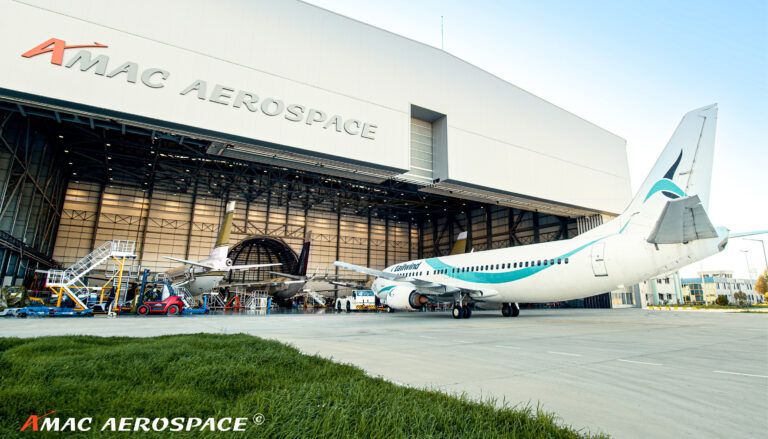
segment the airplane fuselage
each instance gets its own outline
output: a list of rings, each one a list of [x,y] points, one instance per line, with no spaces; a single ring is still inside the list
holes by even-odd
[[[572,239],[464,254],[410,261],[388,267],[384,271],[397,273],[424,281],[431,281],[478,292],[471,297],[477,301],[499,303],[540,303],[576,299],[614,290],[622,286],[629,286],[656,276],[673,271],[721,251],[727,239],[727,230],[718,230],[718,238],[696,240],[685,244],[656,245],[646,242],[650,227],[639,224],[621,224],[621,217]],[[412,282],[377,278],[371,287],[384,300],[393,286],[417,287]]]

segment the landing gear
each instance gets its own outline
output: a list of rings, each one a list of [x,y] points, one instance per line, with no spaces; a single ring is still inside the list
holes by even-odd
[[[515,303],[504,303],[502,306],[502,315],[505,317],[516,317],[519,315],[520,309],[519,311],[519,306]]]
[[[460,295],[456,295],[454,298],[454,304],[452,310],[452,317],[455,319],[467,319],[471,318],[472,312],[469,302],[466,296]]]

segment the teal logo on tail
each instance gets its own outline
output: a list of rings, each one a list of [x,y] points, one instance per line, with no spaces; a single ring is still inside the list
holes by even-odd
[[[648,200],[655,193],[660,192],[667,197],[671,199],[675,199],[686,196],[685,191],[678,186],[673,180],[675,172],[681,162],[682,156],[682,149],[675,162],[665,174],[663,178],[655,182],[645,197],[644,202]]]

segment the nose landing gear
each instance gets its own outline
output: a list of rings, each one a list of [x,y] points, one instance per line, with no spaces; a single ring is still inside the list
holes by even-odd
[[[515,317],[519,316],[520,311],[519,307],[517,303],[504,303],[502,306],[502,315],[505,317]]]

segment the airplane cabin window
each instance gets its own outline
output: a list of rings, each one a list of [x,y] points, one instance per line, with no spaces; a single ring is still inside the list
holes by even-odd
[[[559,258],[558,257],[557,262],[558,265],[561,264],[561,259]]]
[[[542,262],[543,261],[539,260],[537,262],[537,266],[541,266]]]
[[[513,265],[513,268],[517,268],[517,263],[516,261]]]
[[[569,262],[569,258],[565,258],[564,261],[565,264],[568,264]]]
[[[554,265],[554,259],[551,259],[550,261],[550,265]]]
[[[545,259],[543,262],[545,266],[548,265],[548,260]]]

